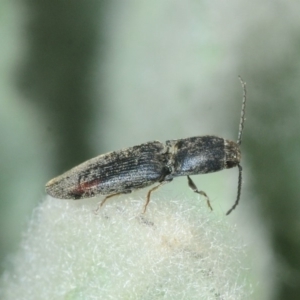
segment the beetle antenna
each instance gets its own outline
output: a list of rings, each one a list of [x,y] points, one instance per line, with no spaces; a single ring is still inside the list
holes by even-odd
[[[247,97],[246,84],[241,77],[242,76],[238,76],[239,79],[241,83],[243,90],[243,97],[241,113],[239,128],[237,143],[240,147],[242,140],[242,135],[244,127],[245,118],[246,104]],[[237,196],[236,200],[234,204],[228,211],[225,215],[229,215],[237,206],[239,202],[241,194],[242,178],[242,167],[239,163],[238,165],[239,170],[238,183]]]
[[[242,177],[242,166],[240,165],[238,165],[239,171],[238,183],[237,198],[234,204],[228,211],[226,214],[227,215],[229,215],[237,206],[239,202],[241,194]]]
[[[240,120],[238,136],[237,143],[239,145],[241,145],[242,138],[242,134],[244,127],[245,118],[246,100],[246,95],[247,97],[246,90],[246,84],[241,77],[240,75],[239,77],[238,77],[241,83],[243,90],[243,99],[242,103],[241,116]]]

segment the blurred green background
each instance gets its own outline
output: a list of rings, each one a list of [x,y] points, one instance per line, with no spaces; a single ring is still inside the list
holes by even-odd
[[[198,135],[213,134],[236,141],[240,114],[242,91],[238,78],[240,74],[247,83],[248,92],[247,117],[242,145],[244,176],[241,203],[229,218],[237,224],[255,259],[262,299],[299,299],[300,291],[300,188],[299,182],[300,124],[300,1],[241,1],[237,0],[221,1],[140,1],[136,0],[120,1],[50,1],[26,0],[21,3],[2,0],[0,4],[0,135],[1,142],[0,237],[1,272],[9,266],[10,257],[18,247],[24,230],[37,203],[45,198],[44,183],[53,177],[86,160],[99,154],[153,140],[166,140]],[[211,197],[214,207],[225,213],[235,199],[237,180],[237,169],[193,178],[195,183]],[[191,193],[186,184],[186,178],[181,178],[161,189],[161,194],[178,188],[178,193]]]

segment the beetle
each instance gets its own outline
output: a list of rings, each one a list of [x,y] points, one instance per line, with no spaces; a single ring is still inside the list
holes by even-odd
[[[239,77],[243,90],[243,96],[241,114],[237,142],[230,141],[216,136],[207,135],[174,140],[169,140],[164,143],[158,141],[154,141],[145,143],[124,149],[103,154],[89,160],[77,166],[57,177],[49,181],[46,185],[46,192],[55,198],[64,199],[83,199],[93,197],[99,195],[107,195],[99,204],[97,210],[110,198],[122,194],[130,193],[135,190],[147,187],[157,183],[157,185],[153,187],[148,191],[144,208],[143,213],[145,213],[151,197],[151,193],[164,184],[170,182],[175,178],[181,176],[187,176],[188,184],[193,191],[205,197],[209,208],[212,210],[208,197],[204,191],[199,191],[197,187],[189,175],[205,174],[235,167],[239,168],[237,196],[234,204],[225,215],[228,215],[235,209],[239,202],[241,194],[242,178],[241,153],[240,148],[245,119],[246,99],[246,84],[239,75]]]

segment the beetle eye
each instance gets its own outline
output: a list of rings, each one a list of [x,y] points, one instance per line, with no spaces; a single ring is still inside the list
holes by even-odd
[[[226,168],[232,168],[238,165],[238,162],[236,161],[226,161]]]

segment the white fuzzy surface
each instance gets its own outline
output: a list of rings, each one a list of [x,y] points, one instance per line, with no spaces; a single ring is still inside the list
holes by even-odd
[[[247,278],[250,268],[245,253],[245,247],[238,237],[235,229],[227,223],[226,217],[219,216],[214,212],[210,212],[205,203],[194,198],[170,200],[152,198],[146,214],[141,215],[144,202],[140,200],[134,200],[125,195],[114,201],[110,201],[97,215],[92,211],[95,207],[95,200],[77,201],[67,201],[48,198],[37,207],[28,228],[25,233],[20,249],[12,259],[12,268],[5,273],[0,282],[0,298],[4,300],[17,299],[167,299],[211,299],[228,300],[249,299],[251,288]]]

